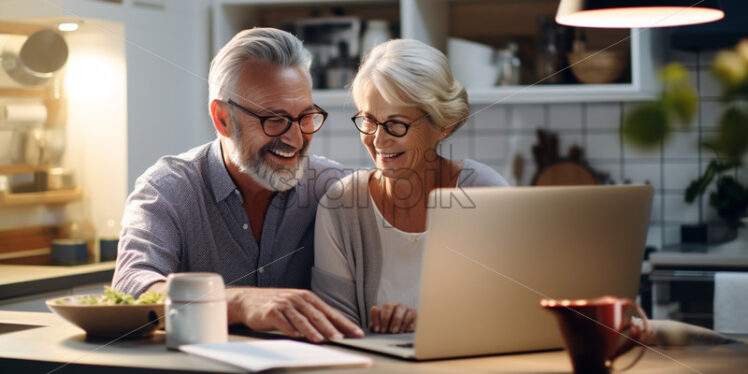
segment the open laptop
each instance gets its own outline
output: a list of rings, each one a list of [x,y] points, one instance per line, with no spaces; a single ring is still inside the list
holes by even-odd
[[[420,301],[415,334],[373,334],[361,339],[342,339],[334,342],[343,345],[415,360],[554,349],[564,346],[556,322],[551,314],[540,307],[539,301],[544,298],[577,299],[611,295],[634,299],[637,292],[653,194],[652,186],[580,186],[576,187],[541,187],[442,189],[431,192],[421,283]]]

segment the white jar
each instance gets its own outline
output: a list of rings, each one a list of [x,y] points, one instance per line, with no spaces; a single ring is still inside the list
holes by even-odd
[[[386,41],[390,38],[390,34],[387,21],[374,19],[366,22],[366,29],[362,36],[361,45],[362,57],[372,49],[379,44]]]
[[[168,349],[178,349],[179,345],[205,343],[222,343],[228,341],[227,310],[224,282],[220,274],[210,273],[197,273],[174,273],[169,275],[167,279],[166,312],[166,344]]]

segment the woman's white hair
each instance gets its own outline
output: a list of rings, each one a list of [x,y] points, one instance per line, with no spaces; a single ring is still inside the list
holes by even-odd
[[[427,113],[435,125],[443,129],[453,127],[452,133],[465,123],[469,115],[469,107],[467,93],[461,83],[454,78],[447,58],[442,52],[422,42],[411,39],[396,39],[380,44],[364,57],[360,68],[352,83],[353,98],[356,105],[361,108],[364,91],[369,84],[373,84],[387,102],[398,105],[417,107]]]
[[[240,31],[224,46],[220,50],[211,62],[209,76],[209,104],[214,100],[226,100],[232,97],[241,71],[246,61],[250,59],[269,62],[284,67],[299,67],[306,75],[312,85],[310,70],[312,56],[299,39],[288,32],[272,28],[254,28]]]

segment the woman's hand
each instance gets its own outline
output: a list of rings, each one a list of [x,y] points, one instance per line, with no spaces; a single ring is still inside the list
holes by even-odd
[[[370,330],[375,333],[399,333],[414,332],[417,314],[416,310],[403,304],[396,304],[384,303],[381,307],[373,306],[371,309]]]

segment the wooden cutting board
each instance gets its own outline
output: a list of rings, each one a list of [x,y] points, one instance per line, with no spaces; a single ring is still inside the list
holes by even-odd
[[[548,165],[538,172],[533,179],[532,185],[539,186],[579,185],[594,185],[599,183],[598,177],[588,166],[580,162],[571,160],[558,160]]]

